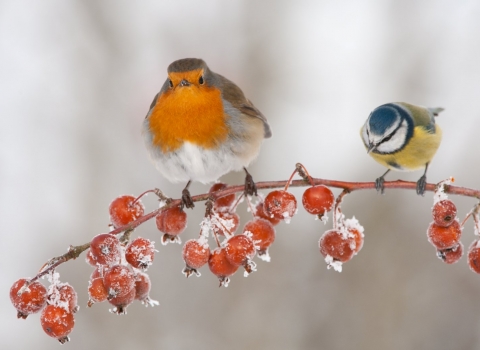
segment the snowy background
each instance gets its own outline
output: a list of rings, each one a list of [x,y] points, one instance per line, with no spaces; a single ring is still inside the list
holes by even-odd
[[[261,154],[249,170],[257,181],[287,179],[297,162],[302,162],[315,177],[354,181],[372,181],[385,170],[366,155],[358,131],[372,109],[385,102],[404,101],[422,105],[446,107],[438,120],[444,132],[443,142],[429,170],[430,183],[455,175],[457,185],[480,188],[478,132],[480,123],[480,1],[464,1],[231,1],[0,1],[0,309],[0,349],[50,349],[59,346],[41,330],[37,315],[19,321],[7,295],[14,280],[33,275],[48,258],[64,253],[68,246],[88,242],[93,235],[107,231],[109,201],[121,194],[138,194],[155,186],[178,198],[183,185],[170,185],[156,172],[146,153],[140,133],[141,125],[152,99],[164,81],[168,64],[183,57],[203,57],[212,69],[236,82],[269,120],[275,137],[264,142]],[[147,309],[137,303],[129,307],[127,317],[109,314],[109,304],[99,304],[87,310],[87,282],[92,269],[81,258],[60,267],[61,279],[69,282],[78,290],[81,308],[67,348],[164,349],[471,349],[480,347],[480,278],[468,269],[465,258],[451,267],[438,260],[424,233],[430,221],[431,192],[421,199],[412,191],[390,190],[383,197],[372,191],[354,193],[346,197],[343,209],[348,217],[355,215],[365,227],[365,246],[340,274],[327,269],[318,251],[318,239],[327,227],[301,210],[289,225],[279,225],[270,263],[258,262],[259,271],[246,278],[237,272],[228,288],[219,288],[216,278],[204,267],[201,278],[184,279],[180,245],[161,246],[150,272],[153,283],[152,297],[160,301],[161,307]],[[196,237],[204,206],[200,204],[189,216],[189,226],[182,240]],[[142,226],[135,234],[159,241],[160,237],[152,221]],[[453,197],[462,218],[476,201]],[[418,180],[420,172],[408,174],[393,173],[387,179]],[[467,247],[473,239],[472,222],[467,224],[462,240]],[[228,183],[242,183],[244,174],[238,173],[223,177]],[[204,193],[208,187],[194,183],[192,193]],[[153,196],[144,201],[149,210],[157,207]],[[242,206],[242,225],[250,218]],[[300,199],[301,190],[293,190]]]

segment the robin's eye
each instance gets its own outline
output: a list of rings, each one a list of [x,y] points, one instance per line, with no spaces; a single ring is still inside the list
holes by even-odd
[[[199,84],[203,85],[204,84],[204,80],[203,76],[200,76],[199,80]]]
[[[170,88],[173,88],[173,83],[171,79],[169,79],[169,84]]]

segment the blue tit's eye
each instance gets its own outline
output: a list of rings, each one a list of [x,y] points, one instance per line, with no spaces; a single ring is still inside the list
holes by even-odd
[[[200,76],[199,80],[199,84],[202,85],[204,84],[204,80],[203,76]]]
[[[170,88],[173,88],[173,83],[171,79],[169,79],[169,84]]]
[[[388,135],[390,136],[385,137],[382,141],[383,142],[388,142],[393,136],[393,134]]]

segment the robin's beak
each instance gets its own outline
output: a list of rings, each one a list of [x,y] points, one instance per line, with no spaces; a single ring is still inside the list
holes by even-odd
[[[189,86],[191,85],[189,81],[185,79],[182,79],[179,85],[180,86],[182,87]]]
[[[372,143],[370,143],[368,148],[367,150],[367,154],[368,154],[376,148],[376,145]]]

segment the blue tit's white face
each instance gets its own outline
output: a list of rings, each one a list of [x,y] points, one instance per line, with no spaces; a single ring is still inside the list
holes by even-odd
[[[395,104],[387,104],[379,107],[372,112],[366,122],[362,130],[362,138],[369,152],[384,154],[388,154],[397,152],[405,146],[409,132],[409,124],[405,116],[406,111],[401,107]]]

